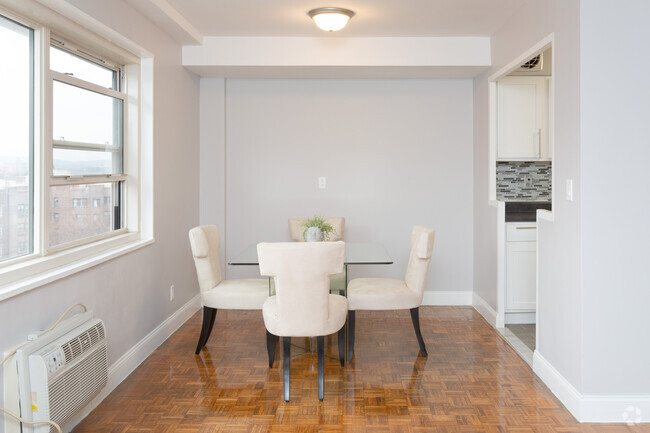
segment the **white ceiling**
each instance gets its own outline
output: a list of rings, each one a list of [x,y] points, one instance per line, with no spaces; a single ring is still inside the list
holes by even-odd
[[[344,7],[353,10],[356,14],[346,28],[327,37],[424,37],[447,36],[491,36],[521,6],[531,0],[314,0],[165,0],[148,0],[157,4],[166,3],[174,9],[194,28],[204,36],[325,36],[324,32],[316,28],[306,13],[311,9],[324,6]]]

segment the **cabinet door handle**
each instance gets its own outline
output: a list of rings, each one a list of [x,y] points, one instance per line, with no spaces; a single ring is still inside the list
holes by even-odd
[[[533,230],[537,228],[535,227],[527,226],[523,227],[517,226],[516,229],[519,230]]]
[[[537,156],[541,158],[541,128],[539,128],[538,131],[538,151]]]

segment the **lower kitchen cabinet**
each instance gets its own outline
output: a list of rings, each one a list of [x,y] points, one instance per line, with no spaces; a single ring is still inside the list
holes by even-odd
[[[506,223],[506,270],[505,293],[506,303],[505,307],[506,317],[506,323],[534,323],[534,314],[536,306],[536,223]]]

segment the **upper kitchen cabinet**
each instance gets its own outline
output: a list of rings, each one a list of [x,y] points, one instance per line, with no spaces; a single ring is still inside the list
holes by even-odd
[[[506,161],[535,161],[552,159],[549,135],[550,77],[538,76],[507,76],[497,82],[497,160]]]

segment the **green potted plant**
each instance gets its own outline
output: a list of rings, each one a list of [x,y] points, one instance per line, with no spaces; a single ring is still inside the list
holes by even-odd
[[[327,222],[323,216],[316,215],[312,218],[306,219],[301,225],[306,228],[303,233],[303,239],[307,242],[321,241],[330,239],[330,235],[336,232],[332,225]]]

